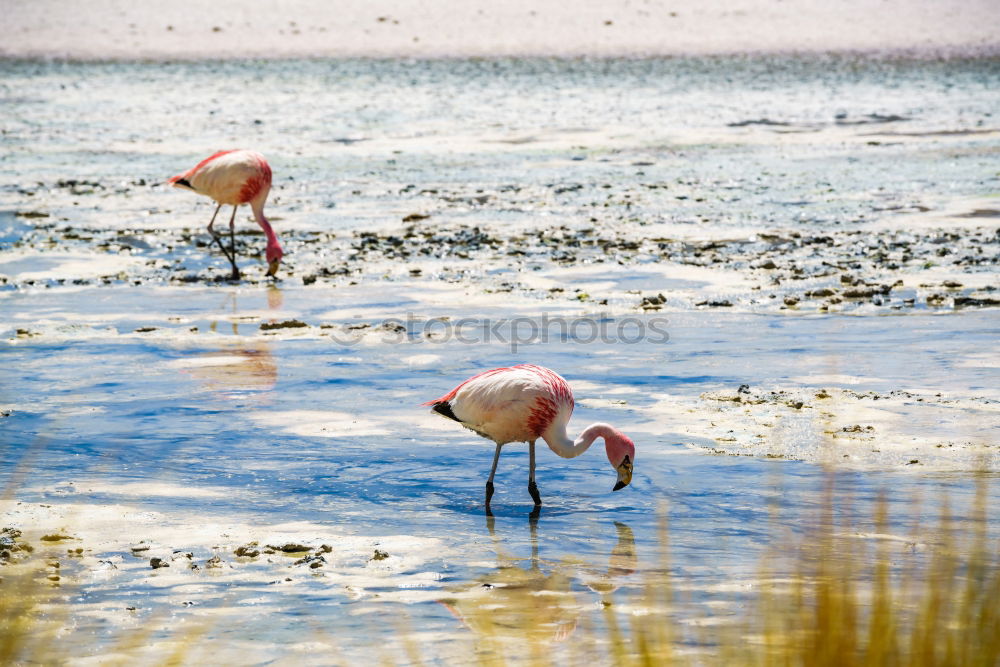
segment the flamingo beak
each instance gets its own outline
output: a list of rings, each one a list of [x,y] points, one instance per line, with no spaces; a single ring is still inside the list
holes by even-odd
[[[628,456],[626,455],[622,463],[617,467],[618,475],[618,480],[612,490],[616,491],[620,490],[629,484],[632,479],[633,466]]]
[[[276,274],[280,264],[280,260],[274,259],[269,264],[269,268],[265,276],[271,277],[276,276]]]

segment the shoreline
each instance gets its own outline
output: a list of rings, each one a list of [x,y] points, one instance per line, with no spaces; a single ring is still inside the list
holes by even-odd
[[[802,0],[775,3],[762,0],[738,0],[716,5],[683,0],[608,3],[586,0],[566,6],[541,6],[522,0],[501,4],[472,0],[457,7],[443,0],[431,0],[418,4],[386,0],[345,0],[335,10],[315,0],[255,4],[251,7],[229,0],[214,3],[209,7],[182,0],[152,11],[107,0],[95,0],[82,11],[77,5],[58,0],[39,6],[24,4],[10,7],[0,57],[48,57],[94,60],[334,57],[423,58],[544,57],[644,57],[746,53],[843,52],[1000,53],[1000,41],[994,28],[1000,15],[994,3],[979,0],[958,4],[916,0],[847,0],[834,6]]]
[[[59,53],[43,50],[13,51],[0,46],[0,65],[25,63],[102,65],[133,64],[166,65],[171,64],[269,62],[364,62],[397,61],[414,63],[551,61],[565,63],[668,61],[747,61],[786,60],[790,62],[857,62],[899,64],[913,64],[1000,61],[1000,41],[994,44],[921,47],[846,49],[826,48],[723,50],[698,52],[684,51],[635,52],[625,51],[598,54],[548,51],[499,53],[454,53],[450,52],[408,53],[383,53],[368,51],[294,51],[277,55],[262,52],[218,53],[207,51],[182,54],[170,51],[103,55],[80,53]]]

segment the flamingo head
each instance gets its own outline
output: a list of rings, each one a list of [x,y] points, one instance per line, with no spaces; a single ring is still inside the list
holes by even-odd
[[[282,258],[284,253],[280,245],[276,241],[273,243],[269,243],[266,248],[265,254],[269,267],[266,276],[275,276],[279,267]]]
[[[635,445],[632,440],[619,431],[612,429],[605,437],[606,452],[610,462],[617,472],[618,480],[612,491],[617,491],[625,487],[631,482],[635,455]]]

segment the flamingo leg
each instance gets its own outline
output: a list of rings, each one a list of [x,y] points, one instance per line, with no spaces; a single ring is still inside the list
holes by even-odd
[[[221,209],[222,204],[218,204],[208,225],[207,230],[214,242],[218,244],[221,250],[227,258],[232,262],[232,258],[230,254],[222,244],[220,239],[213,228],[214,222],[220,209]]]
[[[231,254],[228,255],[232,266],[232,271],[231,280],[240,280],[240,274],[235,260],[236,256],[235,241],[235,234],[234,230],[235,224],[235,217],[238,206],[234,204],[233,211],[229,224],[230,232],[230,248]]]
[[[214,241],[226,257],[235,268],[234,256],[225,247],[222,243],[220,237],[216,233],[213,226],[218,213],[221,208],[222,204],[219,204],[215,210],[208,226],[208,231]],[[235,278],[239,278],[238,273]]]
[[[485,505],[487,514],[491,514],[490,507],[490,502],[494,492],[493,480],[497,467],[502,446],[501,444],[497,444],[490,475],[486,484],[485,497]]]
[[[208,226],[208,231],[211,236],[215,237],[216,235],[213,228],[214,221],[218,213],[221,208],[222,204],[220,203],[215,210]]]
[[[528,489],[536,507],[541,505],[542,503],[535,480],[535,442],[533,441],[529,443],[529,480]]]

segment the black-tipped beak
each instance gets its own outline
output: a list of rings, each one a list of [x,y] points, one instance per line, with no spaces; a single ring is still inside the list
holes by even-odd
[[[626,456],[620,465],[616,469],[618,473],[618,480],[612,490],[616,491],[620,490],[626,486],[631,482],[633,466],[628,456]]]
[[[274,260],[269,263],[269,269],[266,274],[266,276],[271,277],[275,276],[278,270],[280,264],[280,260]]]

